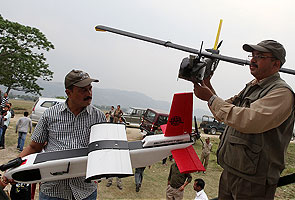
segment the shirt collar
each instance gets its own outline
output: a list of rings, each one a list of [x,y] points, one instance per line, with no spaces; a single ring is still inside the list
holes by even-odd
[[[267,80],[272,79],[274,79],[281,76],[279,74],[278,72],[270,76],[259,81],[260,80],[254,79],[248,84],[251,84],[252,86],[255,85],[263,86]]]
[[[196,193],[197,196],[201,196],[204,192],[203,188],[201,191],[197,192]]]
[[[67,111],[71,112],[71,111],[68,106],[68,102],[67,104],[68,100],[68,99],[63,103],[61,105],[60,111],[62,112],[67,110]],[[81,111],[81,113],[84,112],[85,109],[87,113],[90,114],[90,105],[89,105]]]

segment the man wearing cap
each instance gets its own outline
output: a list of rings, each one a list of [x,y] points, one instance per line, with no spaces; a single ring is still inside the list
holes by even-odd
[[[210,82],[210,77],[201,83],[195,83],[194,93],[200,99],[208,102],[209,108],[217,120],[224,122],[227,126],[224,132],[221,136],[221,140],[217,152],[217,160],[219,164],[224,170],[221,175],[219,186],[219,199],[273,199],[275,194],[276,187],[281,173],[285,166],[284,159],[285,153],[291,138],[294,124],[294,92],[286,82],[280,78],[279,69],[285,62],[286,51],[281,44],[273,40],[264,40],[256,45],[244,44],[243,49],[248,52],[251,52],[250,73],[256,78],[248,83],[244,89],[237,95],[227,100],[224,100],[217,96]]]
[[[88,74],[79,70],[73,70],[65,76],[65,91],[67,95],[67,99],[65,103],[58,104],[46,110],[38,122],[32,135],[32,143],[20,153],[20,157],[39,152],[44,148],[45,153],[46,152],[81,148],[89,146],[90,127],[94,124],[106,121],[105,115],[99,110],[91,105],[92,95],[92,82],[98,82],[98,80],[90,78]],[[94,183],[85,183],[85,177],[77,177],[68,179],[41,183],[40,188],[39,199],[59,199],[94,200],[97,196],[97,185]]]
[[[205,144],[204,142],[202,148],[201,161],[205,169],[207,170],[208,163],[211,151],[212,151],[212,142],[211,144],[210,139],[208,136],[205,140]],[[203,173],[206,173],[204,170]]]

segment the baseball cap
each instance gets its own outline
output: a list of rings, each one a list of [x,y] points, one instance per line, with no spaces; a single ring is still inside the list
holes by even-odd
[[[282,44],[281,44],[274,40],[264,40],[262,41],[256,45],[249,44],[245,44],[243,45],[243,49],[248,52],[252,52],[255,50],[262,52],[268,53],[272,53],[274,57],[281,61],[281,65],[283,65],[285,62],[286,52]]]
[[[64,81],[65,87],[66,89],[73,85],[79,87],[84,87],[88,85],[93,82],[99,82],[99,80],[90,78],[89,74],[81,70],[73,70],[67,74],[65,78],[65,83]]]

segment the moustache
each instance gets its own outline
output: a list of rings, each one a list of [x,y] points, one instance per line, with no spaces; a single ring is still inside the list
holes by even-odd
[[[252,66],[258,68],[258,65],[256,63],[252,63],[251,61],[250,66]]]
[[[91,101],[92,97],[90,96],[85,97],[83,100],[86,101],[90,99]]]

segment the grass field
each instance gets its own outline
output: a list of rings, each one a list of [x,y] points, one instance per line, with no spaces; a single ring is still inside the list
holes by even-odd
[[[167,160],[167,165],[163,165],[159,162],[151,166],[151,168],[147,167],[144,173],[143,183],[140,192],[135,192],[134,176],[122,179],[123,186],[123,190],[119,190],[116,186],[115,178],[112,186],[108,188],[105,186],[107,181],[103,180],[98,187],[98,198],[101,199],[165,199],[165,192],[167,184],[167,179],[171,162]],[[6,134],[6,149],[0,150],[0,157],[1,159],[0,164],[5,163],[11,159],[15,158],[18,154],[16,147],[17,143],[17,135],[15,132],[15,125],[18,118],[21,117],[24,111],[30,111],[34,102],[15,100],[11,100],[16,114],[16,117],[12,119]],[[206,174],[200,173],[192,173],[193,179],[198,178],[202,178],[206,181],[205,191],[210,199],[217,196],[219,179],[222,169],[216,164],[216,150],[218,145],[219,139],[215,137],[210,139],[213,144],[213,151],[210,157],[208,169]],[[288,148],[286,159],[286,169],[283,171],[283,175],[293,173],[295,172],[295,144],[291,143]],[[276,196],[276,200],[289,199],[295,199],[295,193],[294,184],[282,187],[277,189]],[[195,191],[193,189],[193,183],[191,183],[185,188],[184,199],[194,199],[195,195]],[[199,156],[201,151],[201,142],[199,140],[194,146]],[[28,135],[25,145],[27,146],[30,141],[30,135]]]

